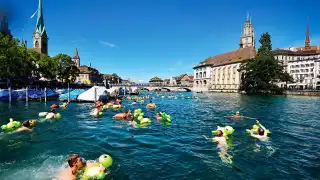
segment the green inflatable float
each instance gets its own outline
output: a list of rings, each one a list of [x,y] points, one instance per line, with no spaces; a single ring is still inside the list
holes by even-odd
[[[148,118],[144,118],[144,114],[141,109],[138,109],[134,110],[134,119],[139,122],[140,125],[147,125],[151,123],[151,120]]]
[[[105,173],[104,171],[101,171],[101,167],[99,166],[92,166],[94,167],[86,168],[83,174],[80,179],[83,180],[100,179],[104,179],[106,174]],[[104,154],[100,156],[98,162],[99,160],[99,164],[106,168],[110,167],[112,165],[113,161],[110,155],[106,154]]]
[[[61,114],[59,113],[58,112],[55,116],[56,120],[57,119],[61,118]]]
[[[2,125],[1,128],[2,130],[11,131],[15,130],[21,126],[21,123],[17,121],[15,121],[11,118],[10,117],[10,122],[6,125]]]
[[[250,133],[251,131],[255,134],[258,134],[258,130],[260,127],[260,126],[256,124],[252,126],[252,129],[246,129],[246,132]],[[270,130],[266,129],[267,136],[268,135],[272,134],[271,133]]]
[[[160,112],[162,119],[160,119],[166,122],[171,122],[171,116],[167,114],[164,112]]]
[[[215,136],[216,136],[217,131],[220,130],[223,132],[223,136],[228,136],[233,134],[235,130],[234,129],[233,127],[229,126],[222,127],[218,126],[217,129],[218,130],[212,131],[212,135]]]

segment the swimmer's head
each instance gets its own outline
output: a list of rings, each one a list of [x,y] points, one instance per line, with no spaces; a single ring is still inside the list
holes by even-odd
[[[82,157],[81,158],[79,154],[73,154],[69,155],[69,156],[67,160],[69,167],[73,168],[74,167],[75,169],[79,169],[83,167],[83,165],[84,167],[86,163],[84,159]]]
[[[137,102],[135,99],[134,102]]]
[[[237,116],[240,116],[240,112],[238,110],[236,113]]]
[[[159,112],[156,114],[159,116],[161,116],[161,113]]]
[[[152,101],[149,102],[152,103]]]
[[[223,136],[223,132],[221,130],[217,130],[216,135],[216,136],[221,137]]]
[[[263,128],[259,128],[258,130],[258,134],[261,136],[263,136],[265,131],[264,130]]]

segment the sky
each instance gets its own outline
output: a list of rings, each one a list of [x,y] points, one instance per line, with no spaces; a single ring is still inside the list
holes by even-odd
[[[310,26],[311,45],[320,45],[320,26],[318,22],[320,18],[319,8],[320,4],[319,0],[302,1],[298,0],[248,0],[244,1],[234,0],[104,0],[43,0],[43,14],[49,40],[49,55],[53,56],[59,53],[63,53],[73,56],[76,47],[78,48],[82,66],[90,64],[102,73],[116,73],[124,79],[129,79],[136,82],[148,82],[150,78],[157,76],[163,78],[167,78],[185,73],[193,74],[192,67],[208,57],[238,49],[241,29],[249,12],[255,31],[255,39],[258,47],[261,34],[268,31],[271,36],[273,48],[282,48],[300,46],[304,46],[307,21]],[[35,30],[36,16],[31,20],[30,16],[37,10],[38,0],[0,0],[0,6],[5,6],[9,11],[10,28],[16,38],[23,38],[28,41],[28,47],[32,46],[32,34]]]

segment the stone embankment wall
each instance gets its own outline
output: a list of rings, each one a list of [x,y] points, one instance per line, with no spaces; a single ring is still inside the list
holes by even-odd
[[[286,95],[293,95],[298,96],[296,95],[303,96],[320,96],[320,91],[288,91],[287,90]]]

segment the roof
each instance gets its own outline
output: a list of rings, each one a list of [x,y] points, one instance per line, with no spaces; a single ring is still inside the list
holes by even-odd
[[[84,65],[83,65],[79,67],[80,73],[90,73],[91,71],[88,66]]]
[[[212,56],[206,59],[202,62],[201,62],[196,66],[194,68],[206,66],[219,66],[236,63],[239,63],[245,60],[251,59],[255,57],[256,55],[256,51],[254,47],[247,47],[245,48],[241,48],[234,51],[232,51],[214,56]]]
[[[151,78],[149,82],[159,82],[162,81],[160,82],[164,81],[160,78],[156,76],[156,77]]]
[[[187,74],[181,74],[180,76],[176,77],[176,80],[180,81],[183,77],[188,76]]]
[[[111,74],[103,74],[103,77],[106,78],[113,77],[118,78],[120,77],[116,74],[115,73]]]
[[[80,59],[78,52],[78,49],[76,47],[75,56],[74,54],[73,59]]]
[[[287,55],[296,56],[311,55],[320,54],[320,46],[310,46],[310,48],[305,49],[305,47],[301,47],[295,48],[297,50],[280,49],[273,50],[273,54],[276,55]]]

